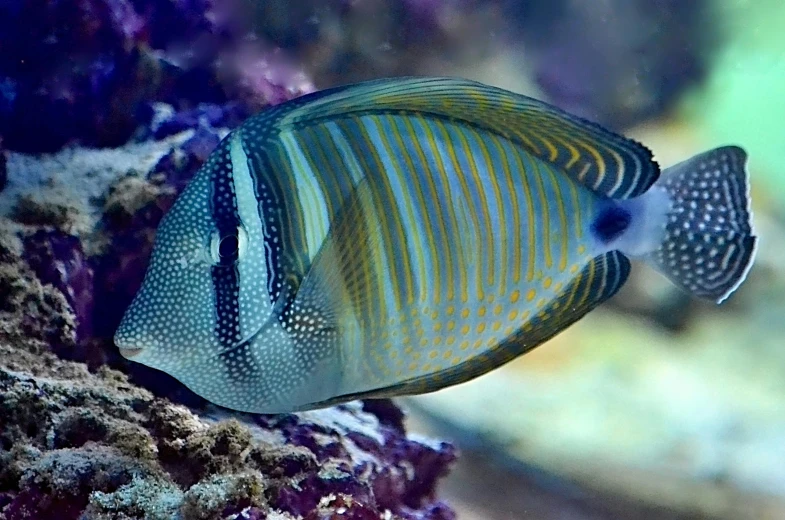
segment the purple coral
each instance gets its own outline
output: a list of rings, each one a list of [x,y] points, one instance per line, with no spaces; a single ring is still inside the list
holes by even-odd
[[[133,129],[133,112],[139,98],[144,96],[149,87],[137,73],[143,66],[143,55],[133,44],[140,35],[143,23],[126,0],[91,1],[61,0],[50,2],[23,0],[18,2],[4,2],[0,10],[0,80],[3,94],[0,98],[0,134],[5,136],[9,148],[24,150],[54,150],[73,137],[88,137],[89,142],[97,144],[118,144],[123,142]]]
[[[226,91],[234,99],[240,99],[254,111],[270,105],[275,105],[299,95],[313,91],[314,87],[307,76],[290,62],[286,55],[278,51],[267,50],[256,37],[249,37],[228,52],[223,53],[218,63],[217,72],[227,86]]]
[[[250,114],[248,107],[237,101],[231,101],[222,105],[211,103],[201,103],[193,109],[185,109],[171,114],[162,118],[151,126],[154,139],[161,139],[190,129],[219,128],[233,128],[239,125]]]
[[[280,431],[289,445],[304,447],[312,452],[320,464],[328,464],[332,461],[349,459],[352,449],[359,449],[371,456],[357,464],[337,464],[329,474],[320,473],[312,475],[298,486],[282,488],[272,502],[275,507],[296,515],[307,516],[309,511],[318,519],[320,501],[328,494],[351,497],[351,506],[346,509],[353,518],[364,518],[368,510],[388,510],[397,515],[413,519],[452,520],[452,511],[435,499],[436,484],[444,476],[456,457],[454,446],[444,442],[425,443],[413,441],[406,437],[403,425],[384,420],[394,411],[396,416],[401,412],[390,400],[375,401],[372,407],[383,411],[382,416],[375,416],[378,423],[371,429],[342,432],[312,423],[297,416],[258,416],[255,421],[265,428]],[[348,412],[353,408],[345,405],[337,408]]]
[[[298,71],[272,55],[261,41],[248,42],[240,3],[214,2],[207,0],[59,0],[51,2],[36,0],[0,3],[0,134],[10,149],[34,152],[53,151],[74,140],[90,145],[116,146],[124,143],[149,121],[151,103],[158,101],[170,103],[178,110],[189,110],[200,103],[225,104],[233,97],[247,102],[255,109],[313,89],[312,84]],[[249,48],[242,63],[227,63],[238,46]]]
[[[92,337],[93,283],[93,270],[83,249],[81,242],[78,237],[55,230],[40,230],[23,238],[24,250],[23,258],[43,284],[50,284],[64,295],[76,318],[76,339],[84,341]],[[54,345],[56,351],[60,350]]]
[[[454,520],[454,512],[435,498],[436,477],[446,474],[455,457],[454,449],[448,444],[412,439],[404,431],[380,423],[376,417],[353,405],[289,416],[240,416],[236,419],[204,418],[130,385],[122,375],[107,369],[91,375],[83,366],[48,356],[37,356],[18,348],[0,346],[5,365],[0,365],[0,517],[9,520],[40,518],[146,518],[153,514],[190,520],[228,517],[262,519],[274,512],[315,520],[340,517],[357,520],[379,519],[386,514],[405,520]],[[383,488],[376,485],[380,474],[389,481]]]

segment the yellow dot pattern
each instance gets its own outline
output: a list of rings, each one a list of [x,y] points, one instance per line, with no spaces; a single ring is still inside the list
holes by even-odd
[[[532,333],[539,324],[552,318],[551,313],[559,308],[554,299],[572,279],[568,272],[577,273],[582,267],[577,263],[561,272],[557,265],[552,269],[535,271],[532,281],[521,277],[521,284],[507,291],[491,291],[486,287],[481,298],[469,298],[463,303],[457,305],[449,301],[439,304],[415,305],[415,309],[403,308],[395,317],[382,320],[383,328],[370,343],[377,344],[368,361],[377,365],[374,369],[367,364],[375,374],[395,375],[395,380],[426,376],[435,377],[439,372],[471,360],[476,363],[478,359],[499,346],[504,340],[518,333]],[[534,312],[537,320],[529,321]]]

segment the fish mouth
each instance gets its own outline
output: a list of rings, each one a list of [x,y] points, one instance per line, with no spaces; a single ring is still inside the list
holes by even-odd
[[[143,348],[127,347],[118,347],[119,350],[122,356],[128,359],[132,359],[142,353],[144,349]]]
[[[129,342],[127,336],[121,332],[123,328],[122,323],[114,337],[114,342],[122,356],[128,359],[131,359],[141,354],[144,349],[135,345],[134,342]]]

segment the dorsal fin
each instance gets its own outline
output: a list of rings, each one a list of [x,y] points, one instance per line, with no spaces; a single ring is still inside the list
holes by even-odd
[[[390,397],[427,393],[468,381],[486,373],[510,361],[550,339],[574,323],[615,294],[627,279],[630,271],[630,263],[626,256],[616,250],[594,258],[553,301],[542,310],[527,324],[491,350],[455,366],[382,388],[337,397],[312,406],[324,406],[348,400]]]
[[[629,198],[642,194],[658,179],[660,171],[650,151],[641,144],[605,129],[599,125],[569,114],[547,103],[477,82],[455,78],[425,78],[409,77],[377,80],[326,90],[298,98],[289,111],[281,115],[278,123],[281,127],[310,124],[327,119],[377,113],[410,113],[459,121],[500,135],[516,143],[528,152],[552,164],[596,193],[613,198]]]

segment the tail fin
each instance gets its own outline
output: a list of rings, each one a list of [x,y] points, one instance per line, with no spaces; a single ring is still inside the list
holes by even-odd
[[[658,249],[645,258],[674,283],[694,295],[720,303],[733,293],[745,279],[754,259],[758,239],[752,231],[748,177],[745,169],[747,154],[741,147],[727,146],[705,152],[665,170],[653,188],[665,189],[671,200],[664,237]]]

